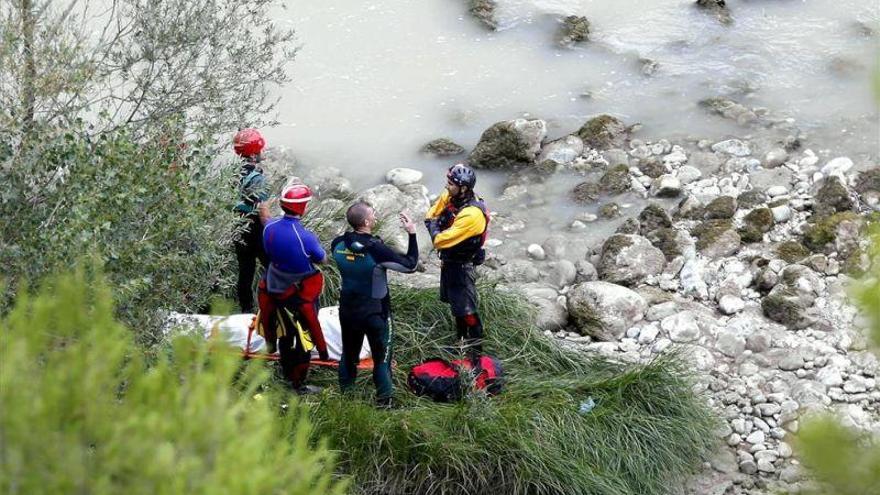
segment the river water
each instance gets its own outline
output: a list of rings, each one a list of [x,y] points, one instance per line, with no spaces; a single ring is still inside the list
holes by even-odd
[[[750,107],[763,107],[776,118],[793,118],[810,147],[863,162],[876,159],[880,142],[877,105],[871,90],[871,76],[880,53],[880,2],[860,0],[728,0],[734,21],[729,27],[692,5],[694,0],[498,0],[501,30],[491,33],[467,12],[467,0],[288,0],[275,14],[280,23],[296,29],[300,51],[290,68],[294,81],[279,90],[279,126],[267,131],[270,144],[288,147],[309,167],[333,166],[342,170],[360,188],[381,182],[387,169],[403,166],[421,169],[431,189],[439,188],[449,159],[428,158],[417,151],[423,144],[437,137],[449,137],[470,150],[491,123],[525,115],[547,120],[550,138],[572,133],[591,116],[605,112],[643,126],[637,137],[651,139],[693,136],[711,139],[754,136],[758,132],[705,113],[696,103],[706,97],[729,96]],[[571,49],[558,48],[553,42],[560,18],[568,14],[585,15],[591,23],[591,41]],[[652,76],[643,75],[639,59],[649,59],[660,65]]]

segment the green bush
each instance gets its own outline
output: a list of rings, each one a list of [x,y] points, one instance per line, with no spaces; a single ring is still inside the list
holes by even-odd
[[[880,435],[848,429],[839,424],[832,416],[821,416],[806,423],[797,437],[797,446],[806,466],[819,483],[819,488],[810,493],[828,495],[858,495],[875,493],[880,484]],[[871,229],[869,255],[871,262],[868,272],[856,287],[856,298],[869,323],[868,332],[875,346],[880,346],[880,229],[875,225]]]
[[[429,357],[459,357],[452,343],[455,332],[447,307],[439,302],[436,290],[393,287],[396,395],[400,408],[383,412],[373,407],[369,372],[361,372],[360,396],[338,396],[334,372],[315,372],[313,381],[328,387],[319,400],[309,400],[316,436],[329,439],[329,445],[338,452],[341,472],[352,477],[354,493],[377,494],[501,493],[522,494],[667,494],[714,447],[713,420],[703,401],[694,395],[688,375],[675,357],[670,355],[643,366],[626,366],[564,350],[532,329],[533,316],[514,293],[500,293],[493,287],[481,287],[481,314],[488,334],[486,350],[501,359],[508,382],[503,393],[493,399],[475,391],[458,404],[437,404],[410,394],[404,386],[409,367]],[[581,415],[579,406],[591,396],[597,405],[592,411]]]
[[[332,457],[323,444],[310,448],[311,426],[296,403],[286,414],[280,414],[278,397],[268,392],[256,395],[268,374],[253,366],[242,368],[236,354],[198,340],[179,337],[154,365],[148,367],[126,328],[114,321],[112,298],[100,278],[79,273],[61,278],[35,298],[22,291],[12,311],[0,321],[0,438],[0,492],[12,494],[199,494],[222,493],[247,494],[318,494],[343,493],[345,484],[333,480]]]
[[[94,134],[80,124],[64,129],[41,129],[39,143],[22,147],[0,158],[4,179],[0,185],[0,262],[12,291],[6,296],[5,307],[22,281],[37,280],[85,256],[101,260],[114,290],[120,316],[136,331],[142,343],[153,344],[159,340],[157,308],[193,312],[205,306],[214,292],[231,285],[234,268],[231,239],[238,218],[231,210],[237,199],[234,164],[217,162],[199,141],[171,146],[159,139],[134,139],[124,131]]]

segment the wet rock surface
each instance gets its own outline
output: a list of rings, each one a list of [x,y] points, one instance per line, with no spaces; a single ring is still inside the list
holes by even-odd
[[[846,290],[853,274],[866,267],[866,220],[880,200],[880,171],[859,161],[809,149],[809,142],[737,137],[721,140],[649,141],[635,138],[619,119],[601,115],[573,133],[545,143],[546,127],[533,120],[504,121],[487,130],[474,152],[482,167],[507,174],[505,200],[494,203],[486,264],[478,268],[481,279],[497,281],[504,290],[518,290],[536,309],[535,326],[561,345],[589,353],[601,353],[626,362],[643,362],[676,348],[697,376],[696,385],[723,421],[717,437],[719,448],[688,493],[770,493],[776,489],[795,489],[807,481],[791,442],[804,417],[813,411],[838,411],[853,427],[880,430],[880,366],[858,330],[859,314]],[[423,214],[428,205],[427,191],[413,172],[403,169],[387,174],[389,183],[361,193],[387,215],[407,207]],[[534,222],[530,208],[546,208],[547,183],[563,182],[574,212],[565,212],[547,237],[535,238],[528,233]],[[422,245],[425,284],[436,286],[440,263]],[[324,171],[316,175],[325,191],[346,190],[339,174]],[[715,102],[718,115],[737,121],[750,110]],[[415,283],[403,276],[391,275],[399,283]]]

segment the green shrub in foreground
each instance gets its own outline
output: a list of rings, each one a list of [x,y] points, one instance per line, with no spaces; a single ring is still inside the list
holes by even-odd
[[[339,397],[333,372],[315,373],[315,380],[329,388],[322,396],[309,402],[316,435],[329,440],[329,445],[338,452],[341,472],[352,476],[354,492],[369,494],[450,494],[454,493],[640,495],[671,493],[714,445],[713,420],[703,401],[692,392],[690,380],[675,356],[664,357],[644,366],[626,366],[564,350],[532,329],[532,315],[514,294],[497,292],[493,287],[481,287],[481,312],[488,334],[487,350],[501,359],[509,381],[502,395],[490,399],[476,392],[459,404],[437,404],[415,397],[405,389],[406,372],[415,363],[434,356],[452,357],[443,348],[451,344],[455,333],[446,306],[440,303],[435,290],[394,287],[395,379],[400,409],[379,412],[372,406],[369,372],[361,372],[360,398]],[[587,414],[579,413],[580,404],[591,396],[598,405]]]
[[[64,278],[35,298],[22,292],[11,312],[0,323],[0,494],[215,494],[311,494],[342,493],[344,485],[333,481],[332,459],[325,446],[309,447],[310,426],[298,409],[279,416],[278,399],[269,392],[257,400],[253,397],[268,376],[255,367],[242,368],[234,352],[209,352],[210,344],[181,337],[172,342],[170,355],[161,355],[153,366],[147,367],[128,330],[114,321],[112,300],[100,280],[79,274]]]

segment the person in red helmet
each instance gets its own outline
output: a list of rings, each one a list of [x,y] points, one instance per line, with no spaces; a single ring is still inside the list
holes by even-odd
[[[259,165],[261,161],[261,153],[265,145],[265,140],[257,129],[248,128],[240,131],[233,137],[233,146],[236,153],[243,161],[239,173],[239,201],[234,208],[244,219],[244,226],[235,241],[236,256],[238,263],[237,296],[242,312],[249,313],[254,312],[253,284],[257,259],[265,269],[267,261],[262,242],[263,225],[260,219],[260,205],[268,199],[265,176]]]
[[[455,320],[458,338],[463,340],[468,350],[468,355],[474,366],[478,368],[482,354],[483,326],[477,311],[477,298],[475,266],[481,264],[486,256],[483,247],[487,236],[490,217],[485,202],[474,193],[476,173],[464,164],[456,164],[448,169],[446,188],[426,214],[425,224],[429,232],[434,247],[438,250],[441,262],[440,300],[449,304]]]
[[[323,275],[315,266],[326,262],[326,255],[317,236],[302,225],[301,219],[312,196],[309,186],[298,183],[284,187],[279,203],[285,215],[268,221],[263,232],[263,243],[268,261],[268,266],[258,286],[258,301],[260,312],[259,327],[271,351],[277,341],[283,373],[295,391],[305,393],[314,391],[304,385],[310,362],[310,347],[296,329],[297,324],[306,329],[322,360],[328,360],[328,351],[318,318],[318,302],[323,286]]]

